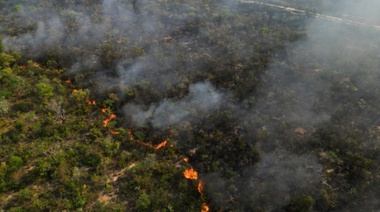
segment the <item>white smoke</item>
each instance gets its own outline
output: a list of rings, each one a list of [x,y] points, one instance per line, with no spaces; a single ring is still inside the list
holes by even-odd
[[[163,100],[157,105],[151,105],[148,109],[144,110],[138,105],[130,104],[124,105],[124,111],[127,116],[131,117],[133,123],[140,127],[147,123],[148,120],[154,127],[161,128],[169,126],[175,126],[182,121],[195,121],[213,111],[222,103],[223,95],[219,92],[208,82],[200,82],[189,86],[189,94],[185,97],[176,101],[170,100]]]

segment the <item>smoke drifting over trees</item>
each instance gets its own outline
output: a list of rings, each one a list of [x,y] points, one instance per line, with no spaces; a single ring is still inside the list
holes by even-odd
[[[188,157],[205,183],[207,201],[216,209],[228,211],[342,211],[379,211],[380,99],[380,31],[370,27],[361,27],[315,18],[312,14],[296,14],[258,4],[235,1],[135,1],[100,0],[79,2],[69,1],[47,1],[0,3],[5,22],[1,23],[3,43],[7,51],[18,51],[25,57],[55,68],[64,68],[66,76],[82,87],[89,87],[97,95],[103,97],[112,92],[119,97],[115,111],[123,116],[122,127],[135,129],[150,138],[167,130],[171,130],[180,155]],[[380,24],[379,1],[322,1],[318,3],[301,0],[293,1],[264,1],[373,25]]]
[[[203,116],[220,105],[222,101],[222,97],[221,94],[217,93],[213,87],[211,87],[210,83],[198,83],[196,84],[190,85],[189,92],[188,96],[176,102],[169,102],[166,100],[161,101],[158,106],[150,106],[148,110],[144,111],[136,105],[125,105],[124,110],[127,115],[130,115],[133,123],[140,127],[147,123],[147,119],[151,119],[150,121],[154,127],[160,128],[165,127],[172,125],[178,125],[182,120],[189,121],[193,121]]]

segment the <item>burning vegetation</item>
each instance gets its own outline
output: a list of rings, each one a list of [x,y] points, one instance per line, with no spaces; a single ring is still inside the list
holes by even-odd
[[[198,173],[191,167],[192,168],[188,169],[183,172],[185,178],[188,179],[193,180],[197,180],[198,178]]]
[[[96,105],[96,101],[94,100],[86,99],[86,102],[90,105],[94,105],[95,106]]]
[[[209,212],[209,206],[205,203],[202,204],[201,212]]]
[[[204,185],[203,181],[199,180],[197,190],[198,188],[198,192],[202,194],[204,190]]]
[[[164,141],[162,142],[155,147],[156,151],[157,150],[165,146],[166,146],[167,142],[168,141]]]
[[[115,114],[111,114],[109,118],[106,118],[103,122],[103,126],[106,127],[107,127],[110,121],[114,119],[116,119],[116,115]]]

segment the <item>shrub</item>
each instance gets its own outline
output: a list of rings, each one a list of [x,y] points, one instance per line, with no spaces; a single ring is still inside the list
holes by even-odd
[[[11,156],[9,160],[9,163],[13,169],[17,170],[17,169],[21,168],[22,164],[23,166],[23,162],[22,158],[21,158],[17,156]]]
[[[39,95],[42,98],[40,99],[46,100],[53,96],[53,92],[54,88],[50,85],[47,83],[43,82],[36,84],[37,88],[37,91]]]
[[[9,104],[7,100],[3,97],[0,97],[0,115],[2,115],[8,113],[9,109]]]
[[[148,209],[149,205],[150,207],[151,201],[150,202],[149,198],[145,191],[143,191],[143,193],[138,197],[140,198],[138,198],[136,203],[138,208],[141,209]]]

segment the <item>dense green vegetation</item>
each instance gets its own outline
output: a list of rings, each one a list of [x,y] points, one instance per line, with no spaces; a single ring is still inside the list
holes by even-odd
[[[1,58],[1,115],[1,187],[1,207],[6,210],[27,210],[38,211],[62,209],[73,210],[79,208],[102,210],[124,210],[131,208],[146,210],[153,208],[172,209],[181,207],[192,208],[199,208],[201,203],[196,190],[196,185],[182,177],[182,171],[187,167],[172,148],[156,150],[140,145],[128,136],[125,129],[119,128],[119,134],[112,135],[117,121],[111,121],[107,127],[103,127],[103,121],[111,113],[110,109],[104,114],[99,106],[87,104],[86,100],[90,98],[90,91],[79,89],[74,93],[71,84],[65,82],[61,75],[61,70],[52,70],[30,61],[25,65],[18,64],[18,55],[13,55],[2,53]],[[99,101],[98,105],[102,105],[106,102],[113,102],[111,93],[109,98]]]
[[[214,0],[192,1],[118,1],[106,0],[68,1],[0,1],[0,34],[3,38],[0,47],[0,211],[54,211],[58,210],[113,211],[200,211],[203,203],[207,203],[212,211],[374,211],[379,209],[380,189],[380,110],[379,63],[380,47],[379,32],[368,29],[316,21],[310,16],[291,13],[259,5]],[[324,5],[305,1],[286,1],[289,5],[320,12]],[[205,188],[201,194],[197,188],[199,180],[186,180],[182,172],[191,167],[195,168]],[[163,141],[168,141],[165,147],[157,148]]]

